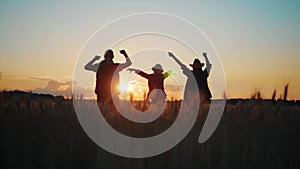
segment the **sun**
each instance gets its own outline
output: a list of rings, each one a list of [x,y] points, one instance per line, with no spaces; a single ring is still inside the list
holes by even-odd
[[[129,83],[127,82],[121,82],[118,87],[118,89],[122,92],[129,92]]]

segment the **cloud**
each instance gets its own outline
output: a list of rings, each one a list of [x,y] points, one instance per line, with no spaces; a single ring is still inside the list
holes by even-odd
[[[72,81],[65,82],[65,83],[57,81],[58,80],[48,80],[48,83],[45,88],[40,87],[33,90],[33,92],[38,93],[42,93],[55,95],[62,95],[67,97],[72,95]],[[36,78],[32,78],[30,79],[41,80],[47,80],[47,79]]]
[[[37,88],[32,92],[37,93],[50,94],[56,96],[57,96],[61,95],[67,97],[71,97],[72,95],[72,85],[76,85],[76,90],[79,91],[80,91],[80,95],[83,95],[85,99],[86,98],[91,98],[95,97],[94,93],[92,92],[91,94],[90,90],[82,87],[81,88],[78,82],[66,81],[68,82],[61,82],[57,80],[50,79],[44,78],[32,78],[30,79],[48,81],[47,85],[45,87],[41,87]],[[93,89],[91,90],[93,91]]]
[[[53,79],[47,78],[42,78],[34,77],[30,77],[31,80],[36,80],[47,81],[51,81]]]
[[[74,78],[72,77],[74,76],[68,75],[61,77],[58,78],[54,77],[43,76],[45,77],[31,77],[28,79],[35,80],[46,81],[50,81],[55,79],[55,81],[69,81]]]

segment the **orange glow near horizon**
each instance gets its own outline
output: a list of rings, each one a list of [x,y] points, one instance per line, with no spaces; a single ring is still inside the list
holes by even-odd
[[[277,93],[276,99],[277,98],[283,97],[284,87],[286,83],[282,81],[277,81],[266,83],[259,83],[262,81],[250,81],[242,80],[237,82],[233,81],[227,80],[227,98],[250,98],[251,94],[256,91],[260,91],[263,98],[270,99],[275,89]],[[27,78],[10,78],[2,77],[0,84],[0,90],[16,90],[33,91],[39,88],[46,89],[49,82],[43,81],[34,80]],[[136,85],[137,82],[133,81],[130,82],[122,81],[121,80],[119,88],[121,92],[120,97],[122,100],[125,96],[125,99],[129,99],[129,92],[131,92],[136,99],[143,100],[144,96],[143,95],[148,92],[147,87],[147,83],[143,83]],[[297,81],[291,81],[289,86],[288,95],[288,99],[293,100],[300,100],[300,83]],[[70,96],[72,91],[68,87],[66,84],[61,84],[57,89],[57,91],[52,91],[48,94],[57,94],[52,92],[57,92],[58,95],[62,91],[62,95],[69,92],[68,96]],[[166,92],[169,99],[174,98],[174,99],[182,97],[179,91],[176,92],[167,90],[168,89],[166,86]],[[90,94],[83,93],[84,98],[95,98],[95,94],[93,93],[94,87],[93,85],[88,88],[93,92]],[[45,90],[45,94],[49,91]]]

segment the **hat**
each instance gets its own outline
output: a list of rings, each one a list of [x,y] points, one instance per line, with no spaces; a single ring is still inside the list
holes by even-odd
[[[191,67],[196,68],[202,68],[204,65],[204,63],[200,63],[202,62],[198,59],[194,59],[194,60],[193,64],[190,64]]]
[[[155,70],[159,70],[163,72],[163,69],[161,65],[160,64],[156,64],[156,65],[152,67],[153,72]]]
[[[113,51],[110,49],[109,49],[105,51],[104,56],[105,59],[113,59],[114,58]]]

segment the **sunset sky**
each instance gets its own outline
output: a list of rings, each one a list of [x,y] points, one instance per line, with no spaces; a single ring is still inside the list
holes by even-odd
[[[248,97],[257,90],[261,91],[263,97],[270,98],[275,88],[279,97],[283,92],[285,84],[290,83],[288,99],[300,99],[300,73],[299,69],[300,57],[300,1],[283,1],[265,0],[241,1],[235,0],[225,1],[180,1],[176,0],[160,1],[156,0],[148,1],[126,1],[112,0],[104,1],[100,0],[88,1],[40,1],[36,0],[18,1],[0,1],[0,90],[27,90],[55,94],[69,95],[71,91],[71,83],[76,62],[81,50],[89,38],[101,27],[111,21],[126,15],[141,12],[160,12],[167,13],[181,17],[191,22],[203,31],[210,39],[218,52],[224,68],[227,90],[227,98],[243,98]],[[94,55],[86,56],[86,60],[92,59]],[[104,51],[100,51],[96,54],[103,56]],[[165,63],[166,68],[172,67]],[[204,62],[203,57],[199,59]],[[192,63],[192,59],[187,61]],[[149,68],[148,64],[145,68]]]

